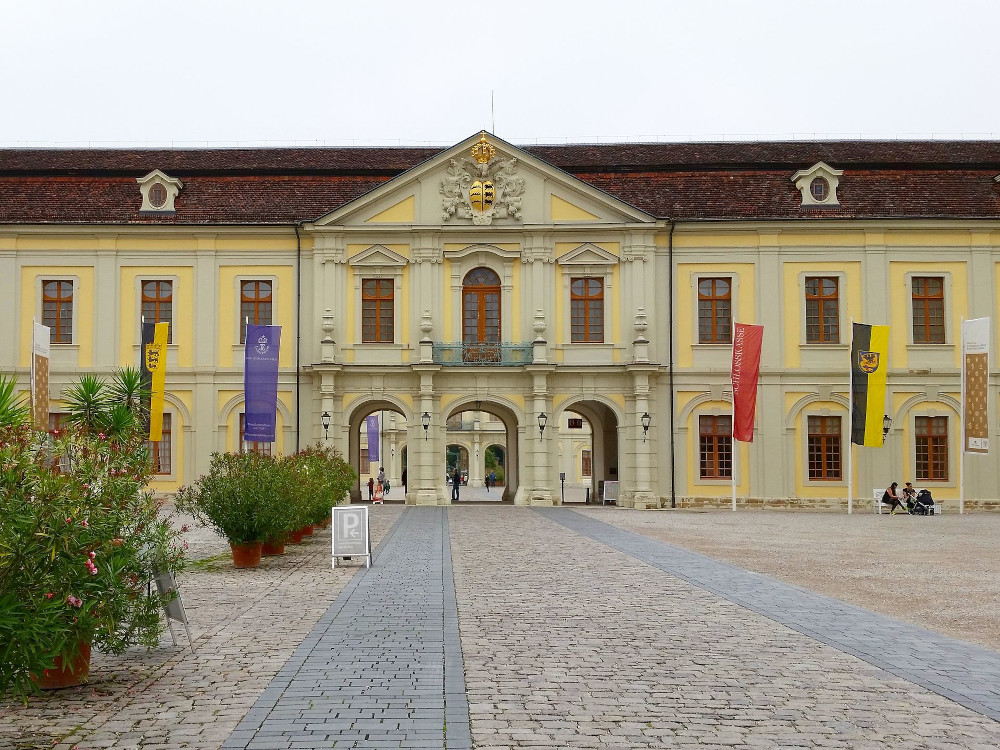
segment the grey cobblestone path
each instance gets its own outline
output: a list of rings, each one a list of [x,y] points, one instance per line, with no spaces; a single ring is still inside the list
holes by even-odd
[[[357,574],[267,688],[223,746],[227,750],[280,750],[295,748],[441,748],[466,750],[472,747],[451,562],[447,511],[442,508],[407,508],[395,528],[375,551],[373,567]]]
[[[526,512],[523,508],[452,508],[449,514],[472,732],[477,750],[627,748],[835,748],[842,750],[905,748],[993,749],[1000,746],[1000,723],[757,613],[636,558],[645,538],[616,536],[601,522],[567,528],[583,517],[568,508]],[[604,541],[616,539],[629,545],[625,554]]]
[[[897,676],[926,688],[986,716],[1000,721],[1000,654],[828,597],[613,526],[574,512],[554,514],[542,511],[560,524],[605,544],[797,631],[877,666]]]

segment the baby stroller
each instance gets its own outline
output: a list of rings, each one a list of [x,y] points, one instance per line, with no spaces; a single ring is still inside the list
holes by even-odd
[[[917,493],[916,498],[907,500],[907,507],[911,514],[916,515],[934,515],[934,501],[929,490],[923,489]]]

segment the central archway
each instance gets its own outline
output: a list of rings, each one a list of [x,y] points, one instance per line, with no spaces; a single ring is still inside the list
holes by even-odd
[[[386,502],[404,502],[405,484],[402,474],[404,468],[403,457],[406,444],[408,414],[403,405],[387,400],[369,400],[354,405],[350,413],[349,426],[348,460],[359,476],[358,481],[350,488],[351,503],[368,502],[367,480],[377,478],[380,469],[384,468],[385,476],[392,489],[385,497]],[[373,462],[368,458],[377,454],[368,450],[369,440],[376,440],[378,460]],[[375,426],[370,434],[366,429],[366,417],[375,416]]]
[[[479,400],[468,398],[450,405],[446,419],[449,426],[447,444],[463,446],[468,457],[468,486],[475,488],[484,488],[486,476],[486,449],[493,447],[498,448],[504,457],[503,483],[493,491],[491,496],[481,498],[512,503],[519,487],[518,461],[519,425],[518,416],[513,407],[497,400]]]
[[[585,460],[589,475],[585,483],[591,486],[591,502],[599,502],[606,482],[620,482],[619,465],[619,416],[616,409],[612,404],[597,400],[581,400],[565,404],[560,411],[558,424],[562,425],[567,415],[571,418],[577,415],[588,423],[590,428],[589,435],[583,434],[584,438],[591,444],[580,457],[582,464]],[[577,456],[574,451],[570,459],[576,469]],[[581,465],[581,480],[584,472]]]

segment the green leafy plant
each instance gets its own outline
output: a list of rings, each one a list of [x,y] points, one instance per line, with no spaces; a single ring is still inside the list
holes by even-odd
[[[161,595],[147,584],[158,573],[180,571],[184,551],[146,486],[151,476],[150,455],[136,417],[125,404],[113,402],[105,385],[87,375],[67,390],[78,397],[70,400],[76,426],[52,436],[13,421],[0,425],[0,602],[0,696],[15,695],[24,699],[36,688],[32,677],[51,667],[56,655],[71,663],[83,641],[106,653],[122,653],[132,645],[156,646],[162,628],[160,617],[162,607],[175,593]],[[98,431],[115,424],[114,433]]]
[[[296,490],[303,517],[303,525],[321,523],[330,517],[330,509],[334,505],[343,503],[348,490],[357,480],[357,474],[349,464],[334,450],[317,444],[302,450],[288,458],[293,473]]]
[[[0,373],[0,425],[24,425],[30,420],[30,406],[27,401],[17,390],[17,385],[15,377]]]
[[[283,538],[285,534],[302,525],[300,511],[287,501],[294,491],[291,472],[280,459],[254,452],[240,453],[213,453],[209,471],[190,486],[180,488],[174,498],[177,509],[212,527],[232,544],[247,544]]]

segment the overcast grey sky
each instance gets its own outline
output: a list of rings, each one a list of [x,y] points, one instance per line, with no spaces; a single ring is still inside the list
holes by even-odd
[[[997,67],[1000,3],[995,0],[732,0],[618,1],[376,2],[161,0],[96,0],[92,3],[3,0],[0,16],[0,145],[322,145],[451,144],[484,127],[514,143],[812,137],[1000,137],[1000,102]]]

